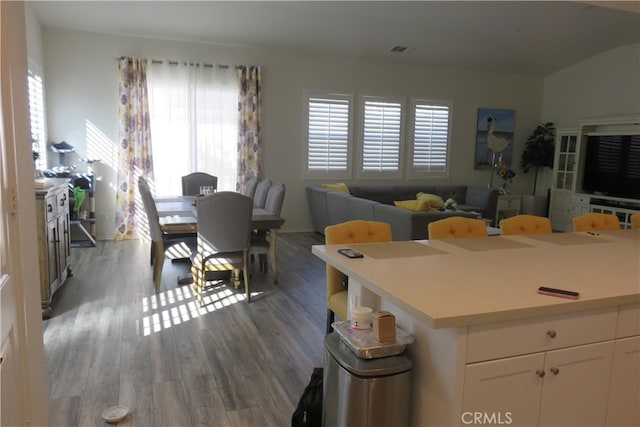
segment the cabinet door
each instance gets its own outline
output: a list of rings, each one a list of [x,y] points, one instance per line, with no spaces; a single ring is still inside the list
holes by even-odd
[[[636,336],[628,338],[616,340],[614,350],[614,357],[607,413],[607,426],[636,426],[640,425],[640,337]]]
[[[545,373],[540,412],[540,426],[569,426],[604,425],[605,421],[614,345],[613,340],[600,343],[586,345],[547,352],[545,359]]]
[[[559,132],[556,142],[556,150],[554,164],[554,179],[553,188],[559,190],[575,191],[576,178],[577,158],[579,151],[579,142],[577,133],[566,133],[564,134]]]
[[[53,289],[57,288],[59,282],[58,243],[58,223],[56,218],[47,224],[47,249],[48,271],[48,284],[49,294],[47,295],[47,299],[51,299],[51,294]]]
[[[466,365],[464,383],[462,424],[490,424],[537,425],[541,390],[543,382],[544,353],[537,353],[527,355]],[[473,417],[482,417],[481,421]]]
[[[67,214],[62,213],[57,220],[58,246],[58,266],[60,285],[66,280],[67,274],[67,269],[69,262],[69,251],[70,247],[69,238],[69,223]]]
[[[550,213],[549,215],[553,230],[566,231],[571,231],[572,227],[571,222],[571,194],[563,191],[552,191],[550,202]]]

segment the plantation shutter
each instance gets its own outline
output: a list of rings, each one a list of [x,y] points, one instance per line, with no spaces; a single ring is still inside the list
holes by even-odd
[[[381,173],[398,172],[400,164],[400,149],[402,118],[402,105],[398,102],[375,100],[364,100],[364,117],[362,155],[362,172],[377,172]]]
[[[311,172],[347,171],[349,167],[349,144],[350,100],[346,98],[332,98],[308,97],[308,142],[307,169]]]
[[[414,129],[413,142],[412,169],[416,172],[427,173],[439,175],[443,175],[447,173],[447,164],[449,140],[449,113],[450,107],[447,105],[439,105],[432,103],[422,103],[417,100],[414,106]]]
[[[41,77],[29,71],[28,74],[28,89],[29,101],[30,123],[32,143],[32,150],[39,153],[40,156],[36,163],[37,168],[41,170],[46,168],[47,162],[47,154],[45,136],[43,86],[43,82]]]

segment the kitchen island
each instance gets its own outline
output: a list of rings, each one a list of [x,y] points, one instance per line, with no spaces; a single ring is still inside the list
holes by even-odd
[[[395,313],[399,327],[415,336],[415,342],[407,348],[414,362],[410,419],[413,426],[443,426],[477,424],[545,425],[638,425],[638,380],[640,371],[640,230],[622,230],[592,234],[577,233],[364,244],[313,246],[313,253],[349,276],[349,302]],[[574,300],[537,294],[539,285],[580,292],[580,299]],[[349,259],[337,253],[337,249],[350,247],[364,254],[364,259]]]

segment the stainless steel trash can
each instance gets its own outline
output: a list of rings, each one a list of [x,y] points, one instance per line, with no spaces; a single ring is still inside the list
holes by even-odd
[[[336,332],[325,336],[325,353],[323,387],[323,425],[327,427],[341,426],[348,427],[370,427],[407,426],[409,421],[409,400],[412,362],[408,357],[401,355],[375,359],[362,359],[357,357],[341,340]]]

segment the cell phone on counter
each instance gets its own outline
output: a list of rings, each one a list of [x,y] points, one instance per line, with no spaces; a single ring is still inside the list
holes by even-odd
[[[547,287],[542,286],[538,288],[538,293],[540,294],[559,297],[563,298],[574,299],[574,300],[579,298],[579,293],[577,292],[566,290]]]
[[[338,252],[343,255],[349,258],[363,258],[363,254],[360,253],[352,249],[348,248],[346,249],[339,249]]]

